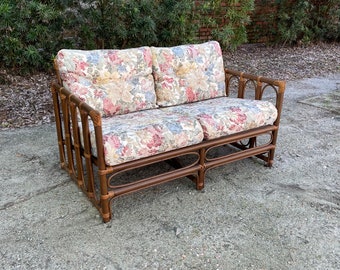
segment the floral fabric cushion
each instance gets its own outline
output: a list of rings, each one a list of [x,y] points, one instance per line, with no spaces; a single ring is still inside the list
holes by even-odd
[[[276,108],[272,103],[265,101],[252,100],[224,97],[198,102],[165,108],[161,109],[166,112],[173,112],[185,115],[189,115],[198,119],[203,129],[205,139],[212,139],[262,126],[273,124],[277,117],[277,112]]]
[[[154,82],[152,74],[152,57],[150,47],[142,47],[133,49],[119,50],[93,50],[89,51],[79,50],[68,50],[64,49],[58,52],[56,60],[60,76],[63,81],[64,87],[77,95],[91,106],[101,112],[102,116],[110,116],[152,108],[156,108],[156,96],[154,88]]]
[[[225,77],[222,53],[219,43],[214,41],[201,44],[185,45],[174,47],[151,47],[153,63],[153,71],[155,79],[156,92],[157,96],[157,104],[163,107],[198,101],[216,97],[225,96]]]
[[[102,122],[104,150],[106,164],[111,166],[168,151],[199,143],[203,140],[203,131],[201,126],[196,119],[188,116],[170,112],[164,112],[160,110],[145,110],[147,111],[136,112],[103,119]],[[93,130],[91,133],[91,144],[95,147],[95,135]]]

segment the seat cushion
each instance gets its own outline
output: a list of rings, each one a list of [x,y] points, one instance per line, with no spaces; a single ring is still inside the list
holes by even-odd
[[[165,152],[176,149],[199,143],[203,140],[203,131],[201,126],[195,118],[171,112],[164,112],[158,109],[154,110],[149,110],[122,115],[118,115],[110,118],[106,118],[102,120],[103,139],[104,146],[105,160],[106,164],[111,166],[122,163]],[[91,144],[95,147],[95,135],[92,127],[91,130]]]
[[[152,72],[152,60],[151,51],[149,47],[136,48],[123,50],[92,50],[88,51],[82,50],[68,50],[64,49],[58,52],[56,59],[57,67],[65,88],[74,93],[83,100],[98,111],[105,117],[147,109],[156,108],[156,97]]]
[[[196,117],[202,126],[204,133],[204,139],[212,139],[231,134],[267,125],[273,124],[277,117],[277,112],[276,108],[272,103],[265,101],[252,100],[224,97],[219,97],[221,98],[212,99],[199,102],[164,108],[161,109],[166,112],[173,112],[192,117]]]
[[[219,43],[215,41],[211,41],[202,44],[184,45],[173,47],[151,47],[153,63],[153,71],[155,79],[155,83],[157,98],[157,104],[163,107],[193,102],[221,96],[225,96],[225,76],[222,53]]]

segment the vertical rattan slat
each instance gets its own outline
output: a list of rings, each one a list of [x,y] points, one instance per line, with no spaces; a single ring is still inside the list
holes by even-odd
[[[255,94],[255,99],[257,100],[261,100],[262,98],[262,86],[263,86],[261,81],[261,77],[257,77],[256,81]]]
[[[68,97],[64,95],[61,95],[62,110],[64,126],[64,132],[66,148],[67,156],[67,166],[69,174],[74,176],[74,163],[72,146],[72,142],[70,126],[70,125],[69,102]]]
[[[76,104],[74,102],[70,102],[71,121],[72,123],[73,145],[75,154],[77,171],[76,172],[76,177],[78,182],[78,186],[82,187],[80,188],[85,188],[84,177],[84,172],[82,159],[81,154],[81,144],[79,131],[78,118],[78,112]]]
[[[91,150],[90,134],[89,125],[89,116],[87,112],[81,109],[80,114],[81,114],[82,130],[84,146],[84,154],[86,166],[87,174],[87,180],[86,191],[89,198],[95,198],[94,190],[94,177],[93,166]]]
[[[243,76],[243,73],[241,73],[239,74],[238,91],[238,98],[244,98],[245,92],[245,87],[246,81]]]
[[[60,164],[63,169],[66,165],[66,161],[64,145],[63,131],[62,124],[62,120],[60,114],[60,99],[59,92],[54,84],[51,85],[51,90],[52,94],[54,111],[55,115],[55,119],[57,135],[59,153],[60,163]]]

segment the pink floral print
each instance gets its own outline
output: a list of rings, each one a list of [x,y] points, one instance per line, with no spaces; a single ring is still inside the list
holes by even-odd
[[[156,97],[152,72],[152,55],[149,47],[142,47],[133,49],[119,50],[94,50],[90,51],[78,50],[63,50],[59,51],[56,58],[61,78],[66,89],[76,94],[83,100],[100,112],[105,117],[158,107],[156,106]]]
[[[153,69],[157,98],[157,104],[162,107],[188,103],[211,98],[225,96],[225,76],[222,53],[219,43],[215,41],[211,41],[202,44],[186,45],[165,48],[155,47],[151,47],[153,62]]]
[[[203,140],[203,130],[198,120],[192,117],[187,116],[171,112],[171,113],[158,110],[148,110],[130,113],[123,115],[119,115],[103,119],[102,124],[104,148],[104,152],[106,164],[111,166],[133,160],[172,150],[199,143]],[[94,148],[92,152],[96,153],[95,144],[95,134],[92,126],[91,128],[91,144]]]
[[[166,108],[162,108],[163,111],[168,112],[172,112],[197,118],[203,129],[205,139],[212,139],[257,127],[273,124],[277,117],[277,111],[275,106],[271,103],[267,101],[263,101],[223,97],[193,103],[180,105]]]

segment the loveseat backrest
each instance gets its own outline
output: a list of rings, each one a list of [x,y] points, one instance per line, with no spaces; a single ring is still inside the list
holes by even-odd
[[[154,80],[152,74],[152,59],[150,47],[141,47],[132,49],[120,50],[72,50],[64,49],[59,51],[56,58],[56,62],[59,74],[63,82],[63,86],[68,90],[74,93],[91,106],[97,110],[105,117],[153,108],[157,108],[154,86]]]
[[[222,53],[219,43],[214,41],[204,43],[184,45],[173,47],[144,47],[121,50],[76,50],[64,49],[59,51],[56,58],[56,68],[65,88],[73,93],[97,110],[105,117],[160,107],[164,107],[194,102],[211,98],[225,96],[225,77]]]
[[[225,96],[225,76],[222,51],[218,42],[214,41],[199,44],[184,45],[173,47],[151,47],[152,53],[153,70],[157,97],[157,104],[162,107],[183,104],[218,97]]]

